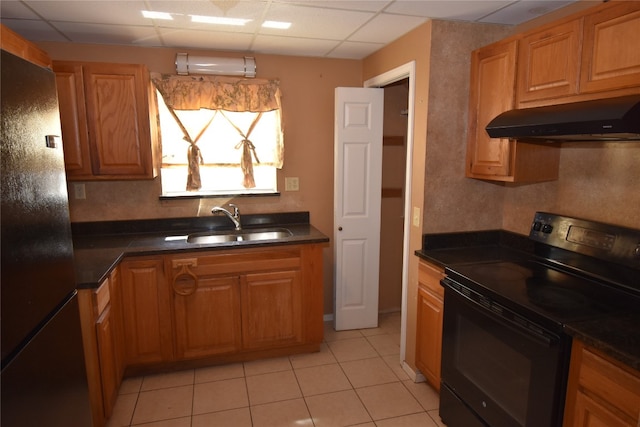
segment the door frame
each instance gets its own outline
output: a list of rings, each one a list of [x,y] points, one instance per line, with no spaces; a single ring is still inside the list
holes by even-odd
[[[411,61],[365,81],[363,85],[366,88],[382,87],[406,78],[409,78],[408,109],[407,132],[407,140],[405,180],[404,219],[403,232],[402,281],[401,312],[400,362],[404,364],[406,353],[406,344],[408,283],[409,251],[410,245],[411,209],[412,204],[411,197],[411,188],[413,148],[414,144],[413,139],[413,135],[415,107],[415,80],[416,66],[415,61]]]

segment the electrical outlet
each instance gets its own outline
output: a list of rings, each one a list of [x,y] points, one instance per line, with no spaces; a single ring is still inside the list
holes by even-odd
[[[297,177],[285,177],[285,191],[299,191],[299,178]]]
[[[413,219],[412,217],[413,226],[418,227],[420,226],[420,208],[418,207],[413,207]]]
[[[80,200],[86,199],[86,197],[85,184],[81,183],[76,183],[73,185],[74,189],[74,197],[75,199]]]

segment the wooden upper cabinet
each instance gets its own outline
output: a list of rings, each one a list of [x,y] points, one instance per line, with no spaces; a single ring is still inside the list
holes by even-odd
[[[582,55],[582,67],[580,85],[582,93],[591,92],[599,92],[640,86],[640,2],[636,1],[613,2],[610,6],[584,17],[584,37]]]
[[[63,136],[67,173],[69,180],[136,179],[151,179],[157,175],[157,162],[156,155],[158,143],[155,95],[151,88],[148,71],[144,65],[132,64],[88,63],[54,61],[53,68],[58,76],[58,87]]]
[[[55,70],[59,105],[61,112],[61,125],[63,136],[65,167],[68,177],[87,177],[92,175],[91,157],[88,136],[83,79],[82,74],[82,65],[70,63],[57,63]]]
[[[467,162],[467,176],[473,177],[488,176],[507,176],[511,173],[510,164],[510,141],[506,139],[491,139],[484,128],[494,118],[501,113],[514,108],[515,68],[517,48],[517,40],[506,43],[497,43],[472,52],[471,65],[470,102]]]
[[[526,35],[520,41],[517,70],[518,92],[517,96],[519,105],[535,100],[574,95],[578,93],[578,88],[580,65],[580,44],[582,36],[582,19],[577,19],[566,23]]]
[[[477,50],[472,53],[469,111],[469,122],[466,169],[466,177],[503,182],[539,182],[557,179],[559,168],[559,150],[557,146],[518,142],[505,138],[490,138],[485,129],[487,124],[502,112],[513,109],[515,103],[516,61],[518,46],[516,39],[504,42],[499,42]]]

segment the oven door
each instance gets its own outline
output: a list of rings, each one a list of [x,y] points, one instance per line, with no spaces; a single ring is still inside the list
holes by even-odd
[[[570,342],[568,338],[558,336],[530,323],[506,308],[447,278],[442,282],[445,287],[445,299],[442,352],[442,393],[440,407],[440,416],[449,427],[464,427],[472,425],[497,427],[508,426],[560,426],[564,401]]]

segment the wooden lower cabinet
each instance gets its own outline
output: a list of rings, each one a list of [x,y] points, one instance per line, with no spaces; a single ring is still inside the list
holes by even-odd
[[[611,359],[603,354],[579,341],[574,341],[572,351],[570,370],[564,418],[564,427],[637,427],[640,423],[640,372]]]
[[[121,342],[118,335],[119,327],[119,314],[118,300],[112,297],[111,290],[119,282],[117,268],[100,285],[97,289],[83,289],[78,291],[78,299],[80,307],[80,316],[90,398],[93,416],[93,427],[99,427],[104,426],[107,419],[111,416],[116,400],[123,373],[123,361],[121,357]]]
[[[300,343],[302,339],[302,316],[301,285],[299,270],[288,270],[284,271],[259,273],[243,275],[241,279],[242,299],[243,348],[250,349],[261,348]]]
[[[440,391],[442,333],[444,298],[444,291],[439,281],[444,277],[443,269],[420,259],[419,265],[418,280],[417,338],[416,343],[416,366],[425,377],[428,383],[433,386],[436,390]]]
[[[135,365],[167,361],[173,359],[173,346],[171,333],[172,325],[170,316],[171,310],[169,295],[164,273],[164,263],[162,257],[142,257],[138,258],[127,258],[120,263],[121,281],[121,297],[125,365]]]
[[[303,294],[312,295],[318,287],[317,279],[305,272],[304,246],[285,246],[278,249],[262,249],[204,252],[205,253],[172,256],[167,262],[171,269],[171,298],[174,311],[176,359],[197,358],[248,351],[262,350],[313,342],[318,338],[307,337],[304,331]],[[315,322],[321,326],[322,318],[321,313]],[[301,280],[306,273],[306,281]]]
[[[103,427],[111,415],[122,378],[127,375],[245,360],[319,350],[323,337],[323,243],[215,251],[183,252],[178,254],[124,258],[98,289],[79,290],[80,311],[94,427]]]
[[[173,293],[173,302],[175,321],[176,355],[177,359],[191,359],[211,356],[223,353],[232,353],[241,349],[240,289],[238,276],[227,277],[205,277],[199,278],[197,288],[191,293],[185,294]],[[178,277],[176,282],[194,282],[195,278],[183,277]]]

